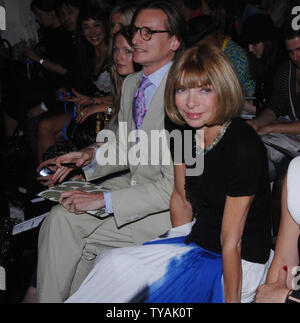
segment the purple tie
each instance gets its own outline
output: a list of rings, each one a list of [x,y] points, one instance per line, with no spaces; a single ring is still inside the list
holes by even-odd
[[[151,85],[152,83],[147,77],[143,76],[141,83],[135,95],[133,105],[133,117],[135,122],[136,128],[136,129],[140,129],[147,111],[147,108],[145,102],[145,97],[144,93],[145,89]]]

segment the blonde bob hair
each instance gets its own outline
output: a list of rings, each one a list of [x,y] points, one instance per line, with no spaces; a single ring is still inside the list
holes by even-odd
[[[187,49],[184,53],[176,58],[170,70],[166,85],[165,96],[166,112],[171,121],[181,126],[185,123],[176,106],[175,101],[176,88],[195,88],[207,86],[212,87],[217,96],[217,103],[218,105],[216,114],[207,126],[218,125],[239,115],[244,105],[244,97],[239,78],[232,64],[225,54],[220,49],[215,46],[205,44]]]

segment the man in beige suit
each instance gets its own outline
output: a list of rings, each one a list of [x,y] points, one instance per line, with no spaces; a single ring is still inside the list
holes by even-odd
[[[104,182],[99,186],[110,190],[104,193],[89,193],[77,191],[63,193],[60,198],[60,205],[54,207],[42,226],[39,238],[37,294],[37,302],[61,302],[74,293],[92,267],[95,258],[103,249],[136,245],[157,237],[170,228],[169,202],[173,189],[173,163],[154,165],[150,164],[144,165],[102,165],[99,157],[95,168],[96,147],[90,147],[81,151],[62,156],[52,161],[56,163],[56,172],[51,178],[52,182],[61,182],[71,170],[61,165],[66,162],[75,162],[78,167],[85,167],[86,180],[93,180],[126,169],[130,172]],[[132,31],[133,33],[134,61],[142,65],[143,71],[130,75],[123,83],[119,121],[127,124],[127,135],[132,131],[143,130],[148,139],[150,148],[151,130],[164,130],[164,91],[167,74],[173,58],[183,47],[184,31],[184,18],[175,6],[166,1],[151,1],[138,9],[133,19]],[[143,98],[146,109],[142,120],[137,119],[142,113],[136,110],[140,104],[137,98],[144,78],[150,81],[144,92]],[[85,213],[86,211],[97,210],[104,207],[111,215],[103,220]],[[168,147],[162,147],[161,152],[166,152]],[[131,142],[127,149],[136,144]],[[47,161],[40,166],[51,162]]]

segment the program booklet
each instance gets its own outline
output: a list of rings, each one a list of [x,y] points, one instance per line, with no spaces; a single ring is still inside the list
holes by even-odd
[[[42,198],[57,202],[61,193],[68,191],[78,190],[87,192],[91,193],[102,192],[107,192],[108,190],[101,188],[94,184],[89,182],[79,181],[68,181],[70,182],[65,182],[59,185],[57,185],[39,193],[38,196]],[[100,218],[104,218],[111,215],[105,212],[105,208],[102,208],[102,209],[94,211],[87,211],[85,212],[89,214]]]

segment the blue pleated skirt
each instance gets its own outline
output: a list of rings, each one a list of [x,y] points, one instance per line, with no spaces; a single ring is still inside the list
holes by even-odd
[[[154,303],[224,303],[224,294],[222,278],[222,256],[206,250],[191,242],[188,246],[193,248],[179,257],[173,257],[169,259],[165,274],[162,278],[152,283],[149,287],[149,294],[145,302]],[[175,238],[167,239],[149,242],[144,245],[160,244],[158,245],[171,244],[185,247],[185,237],[177,237]]]
[[[224,295],[222,265],[222,256],[204,249],[194,243],[186,244],[184,241],[192,226],[192,223],[168,231],[167,237],[162,237],[139,246],[120,248],[101,252],[97,258],[94,267],[82,284],[78,291],[68,299],[66,303],[198,303],[224,303]],[[242,302],[251,302],[255,296],[257,288],[264,283],[272,257],[271,252],[269,261],[265,264],[257,264],[242,260],[243,277],[241,298]]]

